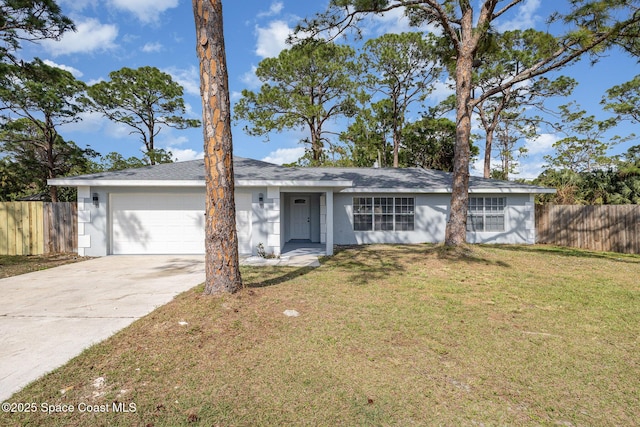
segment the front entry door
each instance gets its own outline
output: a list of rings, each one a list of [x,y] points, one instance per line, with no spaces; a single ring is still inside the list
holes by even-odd
[[[306,240],[310,239],[310,216],[309,197],[296,197],[292,199],[291,206],[291,239],[295,239]]]

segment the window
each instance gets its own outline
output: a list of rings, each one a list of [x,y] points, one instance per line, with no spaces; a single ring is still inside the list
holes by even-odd
[[[394,202],[393,198],[383,197],[376,197],[374,200],[374,229],[377,231],[393,231],[394,227],[394,219],[393,210]]]
[[[372,205],[372,198],[353,198],[353,207],[354,231],[366,231],[372,229],[372,214],[373,210]]]
[[[474,232],[497,232],[505,230],[505,216],[504,212],[506,204],[506,198],[502,197],[469,197],[469,207],[467,221],[467,231]]]
[[[413,197],[353,197],[353,223],[355,231],[414,231],[415,203]]]
[[[411,231],[415,230],[414,229],[414,198],[400,197],[395,199],[395,230]]]

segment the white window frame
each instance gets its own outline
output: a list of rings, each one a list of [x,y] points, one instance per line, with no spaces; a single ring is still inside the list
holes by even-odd
[[[469,197],[469,204],[467,216],[467,232],[505,232],[506,218],[507,197],[500,197],[485,196],[481,197]]]
[[[353,197],[353,227],[354,231],[415,231],[415,197],[397,196],[372,196],[370,197]]]

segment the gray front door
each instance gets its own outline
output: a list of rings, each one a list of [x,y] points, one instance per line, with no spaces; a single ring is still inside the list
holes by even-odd
[[[310,205],[308,197],[296,197],[292,199],[291,206],[291,239],[296,239],[305,240],[310,239]]]

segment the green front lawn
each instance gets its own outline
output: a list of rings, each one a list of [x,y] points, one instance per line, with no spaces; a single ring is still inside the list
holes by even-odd
[[[341,250],[317,269],[272,267],[242,269],[247,288],[235,296],[205,297],[200,286],[184,294],[12,397],[9,401],[74,406],[74,413],[28,413],[0,414],[0,425],[127,426],[394,425],[558,425],[563,426],[636,425],[640,398],[640,356],[637,349],[640,332],[640,256],[624,256],[542,246],[482,246],[452,253],[439,246],[372,246]],[[298,310],[299,318],[282,315],[286,309]],[[94,409],[109,408],[107,413],[86,412],[87,406]],[[114,412],[114,408],[135,408],[135,412]]]

